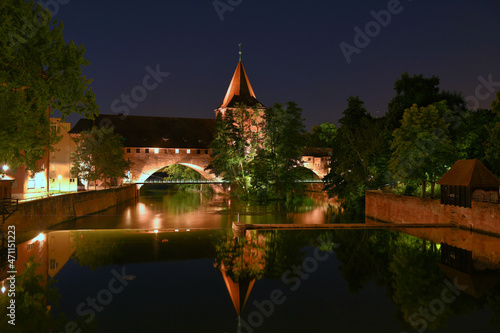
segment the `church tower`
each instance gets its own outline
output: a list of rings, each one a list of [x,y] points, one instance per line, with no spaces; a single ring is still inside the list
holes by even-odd
[[[265,108],[257,99],[249,80],[241,60],[241,47],[240,49],[240,58],[222,103],[215,111],[217,116],[220,113],[224,114],[227,109],[236,109],[240,106],[244,106],[248,109],[258,108],[262,113]]]

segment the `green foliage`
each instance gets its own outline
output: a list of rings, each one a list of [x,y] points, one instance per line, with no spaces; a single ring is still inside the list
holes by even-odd
[[[329,148],[333,148],[335,138],[337,134],[337,127],[333,124],[327,122],[322,124],[313,126],[311,133],[308,133],[308,146],[310,147]]]
[[[387,180],[385,151],[387,150],[387,142],[383,135],[383,123],[378,119],[373,119],[364,106],[364,102],[357,97],[350,96],[347,100],[348,106],[340,120],[341,126],[337,131],[333,146],[331,170],[327,178],[332,182],[325,187],[331,197],[336,196],[344,199],[343,205],[351,210],[364,210],[364,189],[384,184]]]
[[[492,111],[496,114],[495,119],[487,126],[488,130],[489,137],[486,143],[486,153],[485,151],[487,165],[493,173],[500,177],[500,91],[496,93],[496,99],[491,104]]]
[[[115,134],[112,127],[94,128],[89,131],[82,132],[77,143],[77,150],[71,156],[73,163],[71,169],[71,173],[73,177],[78,177],[88,181],[105,180],[114,177],[125,177],[125,170],[129,168],[129,162],[124,158],[122,142],[122,138],[119,134]]]
[[[306,132],[302,117],[302,111],[294,102],[288,102],[285,107],[280,104],[275,104],[266,110],[264,116],[265,123],[264,128],[264,134],[265,136],[264,145],[260,150],[259,159],[254,162],[258,164],[253,184],[258,188],[260,184],[269,189],[274,197],[282,199],[296,187],[295,182],[299,177],[297,167],[301,166],[302,149],[305,145],[305,138]],[[265,168],[264,173],[262,168]]]
[[[441,116],[439,110],[447,107],[443,101],[435,105],[431,105],[427,107],[419,107],[415,105],[405,111],[402,122],[401,128],[396,129],[393,134],[394,138],[392,145],[393,152],[389,167],[396,179],[406,181],[406,180],[427,181],[435,182],[440,175],[444,174],[448,166],[452,164],[454,160],[453,153],[454,149],[450,142],[448,129],[449,125]]]
[[[249,281],[255,279],[259,279],[263,276],[264,268],[266,263],[264,259],[265,241],[255,232],[251,232],[247,233],[247,237],[241,238],[235,238],[230,230],[225,230],[214,234],[212,241],[214,245],[216,254],[214,266],[218,269],[225,272],[234,282],[238,282]]]
[[[386,115],[386,123],[387,129],[391,132],[402,125],[400,122],[403,117],[404,111],[409,108],[414,104],[421,106],[427,106],[434,103],[445,100],[448,110],[452,110],[458,112],[464,109],[465,102],[459,93],[452,93],[444,91],[439,91],[440,78],[436,76],[429,78],[424,78],[422,74],[410,77],[406,71],[394,84],[394,88],[396,95],[390,102],[388,106],[388,111]]]
[[[34,332],[49,331],[64,322],[62,316],[54,320],[48,306],[49,304],[54,307],[57,307],[60,296],[58,288],[54,286],[54,280],[46,280],[43,275],[37,273],[37,269],[42,265],[36,261],[34,256],[31,256],[29,260],[24,266],[24,272],[20,275],[16,277],[16,285],[15,298],[16,311],[15,326],[8,325],[7,321],[10,317],[2,316],[0,327],[3,331],[9,332],[11,328],[16,328],[11,331],[20,332]],[[0,298],[1,308],[4,309],[8,306],[9,297],[3,294]]]
[[[263,200],[271,198],[284,199],[295,187],[294,180],[298,178],[296,167],[301,165],[302,149],[305,145],[305,129],[301,115],[302,110],[293,102],[289,102],[285,106],[277,104],[265,110],[263,114],[257,109],[249,110],[242,106],[235,110],[227,109],[223,117],[220,113],[217,117],[216,133],[211,145],[213,152],[213,159],[207,169],[219,176],[221,176],[230,181],[232,191],[242,198],[251,198]]]
[[[38,162],[56,142],[56,136],[50,134],[49,111],[60,111],[63,117],[73,113],[92,117],[98,113],[94,95],[90,87],[91,81],[82,76],[82,67],[90,63],[83,58],[85,51],[83,45],[77,46],[72,42],[68,43],[64,42],[62,31],[63,25],[52,19],[49,9],[45,10],[36,1],[10,0],[0,1],[0,47],[2,51],[0,55],[0,162],[8,165],[12,170],[24,164],[29,170],[38,171]]]
[[[173,164],[168,166],[160,171],[165,172],[169,174],[165,177],[165,180],[178,180],[180,179],[188,181],[191,180],[201,180],[201,174],[194,170],[186,166],[177,164]],[[200,188],[200,185],[194,184],[184,184],[180,185],[176,185],[177,190],[196,190]]]
[[[71,257],[82,267],[86,266],[94,270],[103,266],[113,264],[113,260],[121,250],[121,243],[118,243],[116,239],[111,238],[109,235],[96,232],[88,232],[72,231],[71,233],[75,250]]]
[[[215,136],[210,145],[213,151],[212,160],[207,169],[218,176],[222,176],[231,183],[231,187],[237,195],[247,198],[249,193],[250,181],[251,176],[249,168],[250,164],[257,155],[257,151],[260,141],[260,113],[258,109],[249,110],[241,104],[236,110],[226,109],[224,116],[220,113],[217,115]]]

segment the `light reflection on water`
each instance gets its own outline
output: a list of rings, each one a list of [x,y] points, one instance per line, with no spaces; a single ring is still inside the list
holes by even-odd
[[[99,312],[91,323],[97,332],[141,332],[158,331],[181,332],[237,332],[239,322],[242,332],[303,332],[417,332],[411,326],[409,316],[441,296],[444,279],[453,280],[451,266],[443,270],[442,263],[460,266],[462,254],[472,257],[474,270],[460,274],[474,278],[488,276],[489,281],[483,295],[472,296],[464,292],[428,325],[436,332],[496,332],[500,326],[500,289],[498,284],[500,242],[490,236],[458,230],[426,229],[395,231],[375,230],[289,231],[247,231],[246,237],[236,238],[230,230],[231,222],[237,220],[254,223],[324,223],[328,221],[328,204],[323,201],[309,201],[294,212],[276,213],[276,207],[250,205],[233,200],[229,206],[227,197],[207,197],[192,193],[188,195],[143,196],[140,201],[82,219],[18,245],[18,265],[23,267],[32,253],[43,263],[36,272],[44,277],[58,280],[61,310],[72,320],[83,319],[76,311],[79,305],[108,287],[113,270],[126,276],[127,287]],[[281,290],[283,303],[275,304],[272,314],[264,316],[262,306],[276,290]],[[284,282],[284,274],[293,279],[291,285]],[[440,250],[447,247],[447,257],[443,258]],[[295,271],[297,266],[300,274],[285,273]],[[454,250],[462,245],[466,251]],[[435,246],[445,242],[448,246]],[[477,287],[479,282],[470,280]]]
[[[219,195],[210,196],[202,193],[184,192],[151,193],[144,192],[137,203],[129,203],[112,208],[100,213],[56,226],[55,230],[72,229],[164,229],[173,228],[210,229],[231,228],[233,220],[245,223],[258,223],[262,224],[287,223],[310,224],[327,223],[332,220],[329,211],[329,204],[331,210],[331,203],[327,198],[317,195],[315,199],[308,198],[301,204],[294,207],[293,212],[289,212],[284,208],[275,203],[267,205],[251,204]]]

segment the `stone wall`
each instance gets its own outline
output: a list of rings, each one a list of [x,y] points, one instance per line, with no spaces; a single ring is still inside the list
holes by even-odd
[[[123,202],[134,199],[138,196],[138,191],[136,185],[132,185],[122,187],[104,190],[75,193],[54,196],[38,200],[29,201],[20,203],[17,211],[7,219],[1,229],[5,234],[8,225],[15,225],[17,238],[19,240],[24,238],[28,234],[38,233],[60,223],[72,220],[79,217],[96,213],[104,210]]]
[[[377,191],[368,191],[364,194],[366,195],[365,212],[366,216],[381,221],[393,223],[419,223],[430,224],[451,223],[460,227],[489,233],[500,234],[500,204],[472,201],[472,208],[468,208],[446,205],[441,205],[440,200],[397,195],[388,193],[384,193]]]

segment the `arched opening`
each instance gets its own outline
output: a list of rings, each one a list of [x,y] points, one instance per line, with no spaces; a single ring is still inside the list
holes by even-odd
[[[314,170],[302,166],[298,166],[297,168],[296,166],[296,172],[299,180],[320,180],[322,177]]]
[[[206,180],[208,174],[200,167],[194,165],[182,163],[172,164],[163,167],[141,178],[146,178],[142,181],[146,183],[141,187],[141,191],[153,191],[176,190],[184,190],[203,191],[203,185],[195,182]]]

